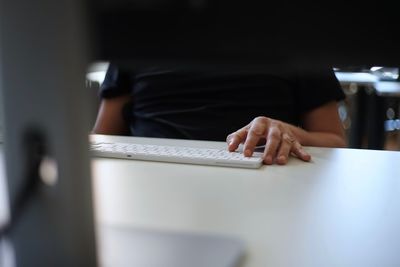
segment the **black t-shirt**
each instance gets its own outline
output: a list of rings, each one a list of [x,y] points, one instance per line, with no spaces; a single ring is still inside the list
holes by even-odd
[[[226,72],[193,72],[161,69],[155,68],[132,73],[118,68],[111,63],[100,91],[100,97],[109,98],[125,94],[132,94],[132,102],[125,110],[125,117],[128,121],[132,135],[137,136],[224,141],[228,134],[246,125],[257,116],[265,116],[301,126],[301,117],[304,113],[331,101],[338,101],[344,98],[343,92],[332,70],[328,69],[304,73],[296,71],[274,71],[274,73]]]

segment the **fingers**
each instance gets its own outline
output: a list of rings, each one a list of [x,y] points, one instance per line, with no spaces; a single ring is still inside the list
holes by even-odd
[[[278,153],[277,154],[276,160],[277,164],[282,165],[286,164],[288,160],[290,152],[291,152],[292,148],[297,141],[291,136],[289,134],[285,133],[281,135],[283,136],[282,137]]]
[[[266,132],[269,126],[269,119],[265,117],[257,117],[257,118],[253,120],[248,131],[246,141],[245,139],[244,148],[244,154],[246,157],[250,157],[253,153],[255,148],[260,141],[260,140],[265,138]]]
[[[280,165],[286,164],[291,154],[304,161],[310,161],[311,157],[303,148],[298,140],[295,139],[290,129],[281,122],[264,117],[256,117],[251,123],[239,130],[227,136],[228,148],[229,151],[235,151],[241,143],[244,143],[244,156],[251,157],[257,145],[261,143],[261,141],[266,141],[265,149],[263,156],[265,164],[269,165],[275,162]]]
[[[235,151],[238,148],[239,144],[243,143],[246,139],[248,131],[249,130],[247,130],[249,126],[247,126],[227,136],[228,150],[231,152]]]
[[[275,127],[270,129],[267,138],[267,142],[265,147],[264,156],[264,163],[268,165],[273,164],[278,149],[281,141],[281,133],[280,129]]]
[[[280,165],[285,165],[288,161],[289,157],[291,153],[295,156],[304,161],[309,161],[311,160],[311,156],[305,151],[301,145],[294,137],[287,133],[283,133],[278,151],[276,155],[276,163]],[[266,164],[272,164],[271,161],[266,162],[266,160],[264,160]]]
[[[236,150],[241,143],[244,143],[244,155],[249,157],[253,154],[255,147],[259,144],[261,140],[265,139],[265,134],[269,124],[269,119],[265,117],[256,117],[251,123],[239,130],[227,136],[228,150],[232,152]]]
[[[306,152],[298,141],[295,141],[292,147],[292,149],[291,151],[295,156],[304,161],[308,161],[307,162],[311,160],[311,155]]]

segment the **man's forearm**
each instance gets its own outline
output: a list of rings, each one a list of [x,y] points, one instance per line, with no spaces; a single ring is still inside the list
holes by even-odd
[[[302,128],[287,124],[292,131],[295,136],[303,146],[309,146],[332,147],[345,147],[347,146],[345,138],[339,134],[327,132],[313,132],[302,129]]]

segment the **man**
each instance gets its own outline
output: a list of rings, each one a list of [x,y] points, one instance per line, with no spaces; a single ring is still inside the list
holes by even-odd
[[[338,113],[338,101],[343,99],[344,95],[331,68],[307,72],[291,69],[277,70],[266,72],[228,72],[222,71],[208,72],[152,68],[133,72],[124,70],[111,63],[100,91],[102,100],[93,132],[99,134],[127,135],[155,137],[227,141],[230,152],[236,150],[240,143],[244,144],[244,156],[251,156],[257,145],[265,144],[264,157],[264,164],[286,164],[291,153],[306,162],[312,158],[302,147],[307,146],[343,147],[346,145],[344,132]]]

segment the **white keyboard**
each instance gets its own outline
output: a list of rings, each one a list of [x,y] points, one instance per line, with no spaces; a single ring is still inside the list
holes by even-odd
[[[199,148],[175,146],[152,145],[144,144],[122,143],[101,143],[91,143],[90,149],[93,156],[102,157],[122,158],[127,159],[154,161],[207,165],[222,166],[246,168],[259,168],[262,164],[262,153],[254,152],[253,157],[244,157],[242,153],[236,152],[232,152],[222,149]]]

